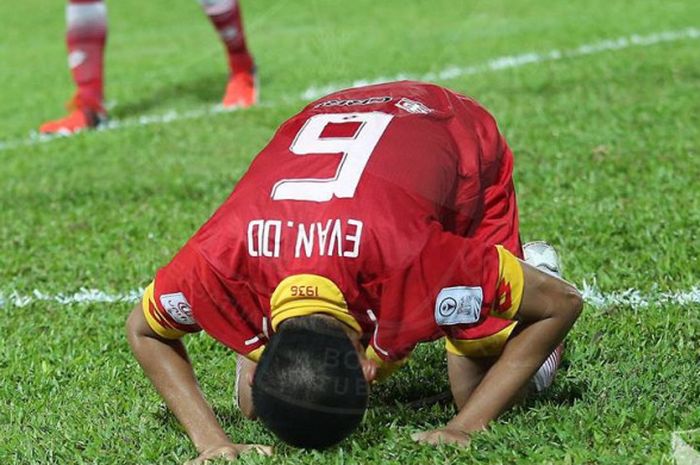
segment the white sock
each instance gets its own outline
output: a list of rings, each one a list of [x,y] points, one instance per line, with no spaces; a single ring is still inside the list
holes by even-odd
[[[548,388],[553,382],[558,367],[561,362],[562,346],[560,345],[548,357],[533,377],[531,381],[534,385],[537,392],[541,392]]]

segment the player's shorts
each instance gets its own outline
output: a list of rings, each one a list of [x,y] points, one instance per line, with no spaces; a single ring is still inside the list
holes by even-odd
[[[498,172],[493,183],[484,190],[484,209],[480,220],[472,230],[464,232],[464,236],[476,238],[488,245],[500,245],[521,260],[523,255],[519,231],[517,201],[512,177],[514,160],[511,150],[506,146],[499,164]],[[478,326],[461,330],[458,338],[446,338],[446,350],[456,355],[474,357],[492,357],[500,354],[518,323],[514,320],[518,308],[506,315],[489,314]],[[501,266],[513,267],[505,273],[512,276],[522,275],[522,271],[513,269],[520,266],[517,260],[501,260]]]
[[[512,152],[507,147],[502,157],[498,174],[494,183],[485,189],[483,216],[474,230],[467,233],[468,237],[480,239],[486,244],[501,245],[517,257],[523,259],[522,246],[519,231],[519,221],[516,195],[512,177],[514,160]]]

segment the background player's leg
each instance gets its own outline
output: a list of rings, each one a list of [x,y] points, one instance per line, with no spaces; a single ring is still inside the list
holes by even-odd
[[[106,115],[103,106],[103,62],[107,31],[107,15],[105,3],[100,0],[70,0],[66,8],[68,61],[72,76],[77,88],[76,94],[69,104],[70,114],[64,118],[46,123],[39,128],[42,133],[72,133],[86,128],[95,127],[104,121]]]
[[[240,6],[238,0],[199,0],[202,7],[216,29],[227,51],[230,74],[226,92],[222,103],[226,107],[249,107],[257,102],[257,86],[255,80],[255,68],[253,59],[247,47],[242,22]]]
[[[102,109],[103,101],[103,63],[107,32],[107,15],[106,4],[102,1],[70,0],[66,13],[67,23],[67,35],[66,39],[69,53],[68,60],[72,75],[77,87],[76,97],[81,104],[96,109]]]

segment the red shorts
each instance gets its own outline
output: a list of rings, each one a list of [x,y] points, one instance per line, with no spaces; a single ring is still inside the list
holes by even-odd
[[[480,219],[473,221],[473,227],[465,231],[462,235],[479,239],[488,245],[501,245],[518,258],[523,259],[522,247],[519,232],[519,223],[516,196],[512,177],[514,160],[511,150],[506,146],[499,164],[495,179],[484,191],[483,209]],[[490,315],[476,327],[461,329],[458,338],[446,338],[446,345],[448,352],[458,355],[473,357],[490,357],[499,355],[513,331],[517,323],[510,319]]]

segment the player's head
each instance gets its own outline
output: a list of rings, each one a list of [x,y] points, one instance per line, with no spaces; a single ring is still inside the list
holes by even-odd
[[[252,389],[254,407],[257,415],[264,424],[283,441],[296,447],[319,449],[330,447],[348,436],[360,424],[367,406],[369,390],[368,379],[373,378],[373,371],[364,357],[356,335],[342,323],[331,317],[316,315],[288,319],[281,324],[263,352],[255,372]]]

